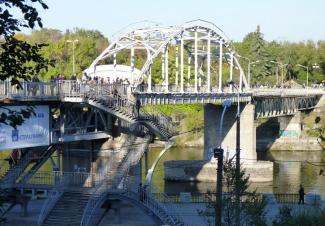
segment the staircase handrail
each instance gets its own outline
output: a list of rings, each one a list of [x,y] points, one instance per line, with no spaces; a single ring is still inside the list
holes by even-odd
[[[64,191],[58,188],[54,188],[56,189],[51,190],[49,195],[42,207],[38,220],[38,225],[41,226],[45,220],[49,213],[53,208],[61,196],[63,195]]]
[[[154,196],[154,199],[158,202],[162,203],[162,204],[167,211],[167,212],[172,213],[174,213],[173,216],[177,215],[177,218],[184,223],[185,222],[181,214],[180,213],[180,209],[175,206],[173,206],[173,202],[172,198],[171,198],[165,193],[160,193],[158,188],[156,187],[151,183],[149,189],[150,189],[150,193]],[[162,199],[162,202],[161,202],[156,198],[156,194],[159,194]],[[169,203],[170,205],[167,204]]]
[[[121,186],[121,182],[123,182],[123,179],[129,170],[131,166],[136,164],[136,163],[142,158],[138,156],[145,152],[144,151],[148,143],[151,138],[149,136],[145,138],[146,142],[143,142],[140,148],[138,148],[142,151],[132,151],[137,153],[136,154],[136,155],[132,157],[126,156],[127,159],[125,160],[121,166],[117,168],[116,173],[113,179],[104,179],[102,182],[93,193],[88,202],[84,211],[81,223],[81,226],[87,226],[91,224],[91,217],[107,194],[108,189],[117,188]]]
[[[106,104],[111,107],[116,107],[129,115],[136,118],[141,121],[142,120],[147,120],[152,121],[159,124],[171,136],[175,134],[172,124],[171,118],[167,116],[163,113],[157,110],[151,112],[145,111],[142,107],[137,116],[136,109],[136,103],[130,100],[125,96],[121,96],[117,93],[112,92],[105,90],[98,91],[98,87],[97,86],[90,89],[87,95],[89,97],[96,100],[100,100]],[[99,92],[102,95],[98,95]]]

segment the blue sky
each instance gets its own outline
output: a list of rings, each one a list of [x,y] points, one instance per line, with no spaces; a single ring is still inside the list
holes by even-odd
[[[51,9],[40,12],[43,19],[44,26],[50,28],[56,28],[63,31],[77,27],[89,29],[95,29],[101,31],[105,36],[109,38],[123,27],[131,23],[144,20],[150,20],[159,22],[167,25],[180,24],[187,21],[195,19],[203,19],[211,21],[218,25],[230,38],[237,41],[242,39],[248,32],[255,30],[257,25],[260,25],[266,39],[282,41],[286,40],[293,41],[304,41],[309,39],[318,40],[325,40],[325,0],[214,0],[103,0],[44,0]]]

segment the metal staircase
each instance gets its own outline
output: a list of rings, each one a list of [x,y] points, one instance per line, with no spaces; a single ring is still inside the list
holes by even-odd
[[[96,225],[96,223],[100,217],[96,215],[96,213],[104,202],[110,190],[115,189],[122,185],[130,168],[138,163],[141,159],[147,146],[149,141],[150,141],[151,137],[147,137],[141,140],[143,142],[139,142],[140,146],[139,148],[131,150],[130,151],[123,162],[119,166],[114,173],[112,177],[107,177],[101,184],[94,192],[88,202],[83,214],[83,217],[80,225],[85,226]],[[139,138],[135,139],[139,141]]]
[[[85,207],[87,203],[90,196],[90,193],[71,191],[67,191],[62,194],[60,198],[56,203],[50,214],[41,225],[46,226],[80,226],[80,220],[82,216]]]
[[[102,186],[104,181],[112,181],[114,177],[126,168],[126,162],[131,162],[129,157],[130,153],[134,153],[139,152],[142,157],[145,147],[142,145],[147,145],[148,138],[146,138],[146,142],[143,142],[144,138],[137,138],[133,136],[127,138],[120,150],[112,154],[109,161],[106,165],[107,167],[98,176],[103,181],[100,185],[93,189],[87,189],[89,190],[82,189],[82,193],[80,189],[74,191],[72,187],[68,188],[59,187],[53,190],[51,196],[44,205],[38,223],[40,225],[53,226],[62,225],[79,225],[82,220],[84,212],[96,193]],[[142,146],[138,148],[133,147],[138,144]],[[141,157],[137,157],[137,163]],[[68,216],[74,216],[69,218]]]
[[[1,187],[4,188],[10,187],[14,184],[18,182],[26,182],[43,164],[52,154],[56,149],[57,145],[50,145],[45,151],[41,152],[37,151],[38,152],[26,150],[22,155],[21,157],[13,167],[9,168],[7,172],[6,172],[1,180]],[[34,164],[29,171],[25,173],[25,171],[31,163],[35,163]]]
[[[166,202],[159,202],[150,191],[146,192],[145,198],[140,200],[140,196],[138,192],[133,190],[126,186],[122,189],[118,190],[112,190],[108,193],[111,198],[115,198],[129,202],[142,209],[146,212],[160,225],[181,226],[185,226],[184,221],[179,213],[179,211],[175,209],[172,205],[167,205],[163,203],[170,203],[168,196],[164,196]]]
[[[122,96],[111,94],[112,93],[104,90],[99,91],[96,89],[91,89],[87,94],[87,103],[92,106],[107,112],[129,123],[135,124],[139,124],[143,125],[147,127],[156,135],[162,140],[167,140],[176,134],[172,127],[172,120],[168,117],[164,115],[156,110],[153,114],[145,111],[141,109],[138,115],[135,103],[129,100],[126,96]]]

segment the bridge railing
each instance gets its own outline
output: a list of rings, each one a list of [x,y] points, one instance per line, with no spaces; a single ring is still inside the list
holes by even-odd
[[[121,96],[127,96],[127,92],[129,85],[123,84],[105,84],[90,82],[84,82],[72,80],[60,80],[53,82],[38,82],[20,81],[21,87],[16,86],[12,86],[9,81],[0,81],[0,97],[15,98],[23,99],[34,98],[44,98],[68,96],[86,96],[90,91],[98,95],[115,94]]]
[[[49,195],[42,207],[39,217],[37,222],[39,226],[41,226],[45,220],[48,214],[53,208],[56,203],[62,195],[63,193],[63,191],[58,189],[53,189],[55,190],[51,190]]]
[[[83,214],[82,221],[81,225],[85,226],[87,225],[91,225],[91,223],[94,219],[92,217],[94,213],[105,198],[109,190],[116,189],[121,189],[121,187],[125,186],[125,177],[129,170],[131,166],[137,164],[145,150],[145,149],[148,144],[150,137],[145,137],[146,142],[141,143],[139,148],[136,150],[132,150],[125,154],[123,158],[123,163],[119,165],[117,169],[111,173],[110,177],[105,176],[103,181],[99,184],[93,193],[92,197],[89,200]]]
[[[296,96],[316,95],[320,95],[325,94],[325,89],[321,87],[317,88],[253,88],[252,91],[255,97],[256,96],[269,96],[267,95],[273,96],[271,95],[280,96],[291,96],[289,95]]]

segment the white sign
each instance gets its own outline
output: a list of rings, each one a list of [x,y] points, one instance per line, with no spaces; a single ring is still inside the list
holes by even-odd
[[[15,129],[8,125],[0,124],[0,150],[8,150],[20,148],[24,148],[38,146],[44,146],[49,145],[49,106],[41,105],[35,105],[34,108],[35,116],[29,117],[31,118],[25,120],[22,125],[19,126]],[[9,109],[19,111],[26,108],[26,106],[8,106]],[[7,113],[7,111],[0,109],[0,113],[3,112]]]

